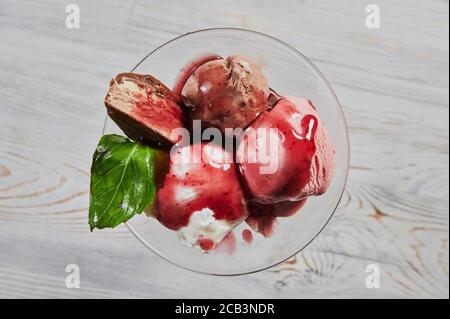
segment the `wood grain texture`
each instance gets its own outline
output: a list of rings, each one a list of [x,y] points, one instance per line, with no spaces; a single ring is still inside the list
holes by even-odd
[[[0,134],[0,297],[14,298],[133,297],[141,298],[168,297],[308,298],[313,297],[380,298],[449,298],[449,119],[449,63],[449,2],[441,0],[375,0],[381,9],[381,28],[377,30],[365,28],[365,1],[354,0],[220,1],[191,1],[187,7],[182,0],[150,1],[76,1],[81,10],[81,29],[72,31],[65,28],[65,3],[60,1],[24,1],[0,0]],[[175,36],[196,29],[219,26],[238,26],[269,33],[295,46],[314,61],[330,80],[342,102],[351,134],[352,156],[349,183],[339,208],[329,225],[309,247],[290,261],[267,271],[242,277],[220,278],[199,275],[176,268],[150,253],[122,226],[115,230],[90,233],[87,224],[89,170],[91,156],[100,135],[105,114],[102,104],[108,81],[114,74],[129,69],[152,49]],[[81,270],[81,289],[67,289],[64,284],[66,264],[77,263]],[[373,262],[381,268],[381,288],[367,290],[365,267]]]

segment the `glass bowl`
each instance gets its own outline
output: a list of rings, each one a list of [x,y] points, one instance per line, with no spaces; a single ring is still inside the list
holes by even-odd
[[[245,223],[234,230],[236,240],[234,253],[219,252],[204,253],[197,249],[184,246],[178,240],[177,233],[165,228],[154,219],[148,217],[144,214],[133,217],[126,225],[139,241],[159,256],[176,265],[196,272],[214,275],[236,275],[252,273],[263,270],[283,262],[302,250],[318,235],[328,222],[336,209],[343,193],[347,178],[349,165],[349,143],[346,122],[339,102],[329,83],[313,63],[293,47],[271,36],[248,30],[233,28],[217,28],[192,32],[171,40],[154,50],[133,68],[132,72],[147,74],[151,74],[169,86],[175,83],[180,70],[191,60],[206,53],[214,53],[224,56],[237,54],[250,56],[260,63],[272,89],[283,95],[290,95],[310,98],[316,106],[321,120],[325,123],[336,149],[336,168],[332,183],[324,195],[310,198],[300,212],[290,217],[280,218],[275,234],[267,239],[255,232],[251,245],[244,241],[241,235],[243,229],[248,228]],[[106,119],[104,134],[116,133],[123,134],[113,121]]]

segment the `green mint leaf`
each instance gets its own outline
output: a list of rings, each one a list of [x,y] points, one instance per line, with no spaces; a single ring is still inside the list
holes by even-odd
[[[114,135],[103,135],[94,153],[91,171],[89,221],[91,231],[95,228],[113,228],[137,214],[141,214],[144,209],[154,201],[157,189],[163,177],[167,171],[168,161],[168,155],[164,152],[130,140],[124,136]]]

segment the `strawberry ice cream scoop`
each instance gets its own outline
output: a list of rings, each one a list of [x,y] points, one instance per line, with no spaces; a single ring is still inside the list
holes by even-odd
[[[184,103],[188,108],[191,119],[201,120],[210,125],[218,128],[225,132],[225,128],[244,128],[260,114],[267,109],[267,102],[269,95],[269,90],[268,83],[259,66],[255,61],[248,57],[244,56],[231,56],[225,59],[221,58],[209,61],[197,67],[186,81],[181,92],[181,96]]]
[[[320,119],[313,104],[309,100],[293,97],[287,97],[280,100],[273,109],[262,114],[247,130],[238,148],[237,159],[243,179],[252,199],[256,202],[267,205],[284,201],[297,201],[310,196],[323,194],[330,184],[333,174],[335,163],[335,151],[328,133]]]
[[[247,217],[245,202],[232,156],[219,146],[206,143],[183,146],[171,154],[169,172],[165,178],[163,187],[158,191],[156,203],[153,208],[155,217],[165,226],[173,230],[177,230],[181,241],[190,246],[199,246],[204,250],[209,250],[222,240],[233,228]]]

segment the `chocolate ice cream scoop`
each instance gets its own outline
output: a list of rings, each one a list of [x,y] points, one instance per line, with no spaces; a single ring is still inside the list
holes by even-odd
[[[244,128],[256,118],[258,114],[265,111],[268,106],[269,89],[267,79],[262,73],[260,66],[251,58],[244,56],[230,56],[225,59],[217,59],[204,63],[196,68],[186,82],[181,92],[181,96],[183,101],[189,110],[190,118],[200,120],[225,132],[225,128]]]
[[[178,98],[173,94],[171,90],[158,80],[150,75],[143,75],[131,73],[121,73],[111,80],[109,90],[105,98],[105,104],[107,108],[108,114],[124,132],[127,136],[135,140],[142,140],[168,146],[177,142],[171,134],[172,130],[178,128],[183,127],[183,119],[182,112],[178,104]]]

